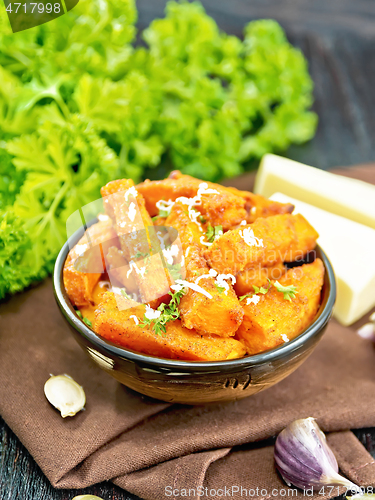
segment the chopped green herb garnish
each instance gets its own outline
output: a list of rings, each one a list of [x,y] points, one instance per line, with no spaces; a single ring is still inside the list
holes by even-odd
[[[124,288],[123,288],[119,291],[121,291],[121,295],[125,297],[126,299],[131,300],[133,299],[129,296]]]
[[[133,257],[134,259],[141,258],[145,258],[149,257],[149,253],[145,253],[138,251],[137,251],[135,255]]]
[[[255,294],[253,293],[249,293],[242,296],[240,296],[239,295],[238,300],[241,301],[249,297],[251,297]]]
[[[144,316],[143,323],[140,324],[141,327],[147,326],[151,326],[157,335],[162,335],[162,332],[166,333],[166,325],[169,321],[173,321],[180,318],[180,312],[178,306],[182,297],[185,293],[184,288],[174,293],[169,292],[172,298],[168,305],[164,303],[160,304],[157,310],[161,312],[160,316],[155,319],[149,319]]]
[[[160,209],[159,212],[159,217],[163,218],[167,218],[168,217],[170,212],[167,210]]]
[[[283,293],[283,298],[290,301],[295,298],[295,294],[298,293],[296,289],[296,286],[292,285],[286,286],[281,285],[278,281],[274,281],[273,285],[277,290],[279,292]]]
[[[92,327],[92,323],[88,318],[84,317],[83,320],[84,323],[91,328]]]
[[[258,294],[258,293],[262,294],[266,294],[270,288],[271,287],[271,283],[269,279],[269,284],[268,288],[260,287],[260,288],[254,285],[252,285],[255,293]]]
[[[205,223],[206,221],[206,219],[201,215],[199,218],[199,219],[201,223]]]
[[[159,209],[159,214],[153,217],[152,216],[152,221],[155,221],[160,218],[167,218],[170,214],[170,210],[164,209]]]
[[[266,294],[272,285],[278,290],[276,291],[283,293],[283,299],[291,301],[291,299],[295,298],[295,294],[297,293],[295,285],[283,286],[277,280],[273,283],[268,278],[269,284],[268,288],[260,287],[260,288],[254,285],[252,285],[254,289],[254,293],[249,293],[239,297],[239,302],[246,298],[251,297],[255,294]]]
[[[223,287],[219,286],[216,282],[215,285],[215,286],[219,293],[221,293],[225,291],[225,287]]]
[[[76,313],[79,318],[83,319],[82,313],[78,310],[76,310]]]
[[[216,226],[214,227],[210,225],[209,225],[206,232],[206,238],[208,242],[213,243],[217,238],[223,234],[223,230],[221,225]]]
[[[182,276],[181,271],[181,263],[177,263],[172,265],[167,265],[167,268],[173,280],[176,281],[177,279],[181,279]]]
[[[269,284],[268,288],[260,287],[258,287],[254,285],[252,285],[254,290],[254,292],[245,294],[245,295],[239,297],[239,301],[241,301],[245,299],[245,298],[249,298],[257,294],[266,294],[270,288],[271,287],[271,283],[269,279]]]

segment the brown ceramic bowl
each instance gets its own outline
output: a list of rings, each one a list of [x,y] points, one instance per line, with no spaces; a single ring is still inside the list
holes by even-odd
[[[332,312],[336,296],[336,287],[333,269],[324,252],[318,247],[315,254],[323,260],[325,268],[325,277],[320,308],[313,323],[296,338],[276,348],[263,353],[238,359],[218,362],[192,362],[159,358],[143,354],[117,346],[105,340],[97,335],[81,321],[71,303],[64,287],[62,276],[64,263],[69,251],[69,244],[73,245],[84,235],[81,227],[62,248],[56,261],[54,272],[54,285],[55,297],[60,309],[77,341],[94,362],[124,385],[145,395],[168,402],[188,404],[200,404],[230,401],[244,398],[272,386],[290,374],[310,355],[325,331]]]

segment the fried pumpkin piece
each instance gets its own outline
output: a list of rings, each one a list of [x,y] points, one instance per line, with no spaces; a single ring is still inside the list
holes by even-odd
[[[201,252],[202,246],[200,239],[202,234],[196,224],[189,219],[183,204],[177,202],[172,208],[171,213],[167,219],[166,224],[172,226],[178,231],[185,257],[186,279],[189,283],[199,284],[199,291],[191,289],[182,297],[179,308],[181,313],[182,323],[186,328],[193,329],[204,335],[213,334],[224,337],[229,337],[234,335],[242,320],[243,312],[233,288],[231,282],[227,283],[227,290],[223,289],[217,282],[217,277],[210,274],[210,270]]]
[[[119,247],[119,242],[114,228],[111,219],[108,218],[90,226],[86,231],[84,235],[70,251],[65,262],[63,272],[63,277],[64,285],[70,300],[74,306],[82,306],[92,304],[92,292],[95,286],[105,269],[105,265],[104,256],[107,252],[109,247],[114,246]]]
[[[250,192],[238,190],[210,182],[206,182],[208,189],[216,191],[216,193],[209,193],[201,195],[201,204],[198,208],[203,217],[207,218],[213,226],[221,225],[225,231],[238,225],[244,220],[248,223],[252,223],[257,217],[266,217],[278,214],[291,213],[294,209],[293,205],[276,202]],[[204,181],[182,174],[178,171],[172,171],[168,178],[160,181],[151,181],[147,180],[137,186],[141,194],[145,197],[147,209],[152,216],[158,215],[159,211],[156,205],[159,200],[175,200],[180,197],[192,198],[197,195],[199,188]]]
[[[83,319],[84,318],[88,319],[93,326],[95,319],[95,311],[98,306],[103,299],[104,294],[108,292],[111,284],[107,281],[101,279],[95,286],[92,292],[91,298],[92,302],[88,305],[80,306],[79,309]]]
[[[144,197],[135,190],[133,181],[129,179],[124,179],[110,182],[101,189],[107,213],[111,213],[114,218],[123,256],[129,264],[128,277],[133,273],[137,283],[142,302],[146,303],[163,296],[169,292],[170,280],[169,274],[165,270],[162,259],[158,251],[152,255],[152,237],[149,228],[154,227],[150,216],[145,207]],[[144,260],[139,260],[138,256],[144,256]]]
[[[197,332],[184,328],[179,320],[166,323],[166,333],[158,336],[150,326],[141,326],[146,309],[146,305],[137,305],[124,310],[119,310],[113,293],[108,292],[104,297],[95,314],[94,330],[102,337],[122,347],[146,354],[171,359],[176,359],[196,361],[218,361],[243,357],[246,351],[242,343],[231,338],[222,338],[214,336],[201,336]]]
[[[283,214],[264,218],[257,219],[253,224],[244,226],[227,232],[220,236],[211,247],[204,252],[204,256],[211,267],[220,272],[228,272],[236,275],[243,270],[255,267],[256,265],[271,266],[279,262],[290,262],[302,259],[304,255],[315,248],[318,234],[302,215]]]
[[[283,293],[278,291],[273,284],[265,295],[258,294],[258,302],[252,297],[248,305],[244,299],[244,319],[236,334],[236,338],[245,344],[248,354],[254,354],[277,347],[277,346],[294,338],[305,330],[313,320],[318,310],[324,278],[324,267],[321,259],[317,259],[311,264],[306,264],[289,270],[278,282],[284,286],[296,286],[296,296],[289,301],[285,299]]]
[[[206,247],[200,242],[204,232],[200,230],[200,224],[192,221],[188,215],[187,206],[180,202],[176,202],[171,209],[169,216],[166,218],[165,225],[168,227],[172,227],[177,230],[181,243],[183,251],[186,252],[189,246],[195,245],[202,250]]]
[[[187,175],[182,175],[179,171],[174,171],[169,178],[159,181],[151,181],[147,180],[142,183],[137,185],[137,188],[144,197],[146,201],[146,207],[151,216],[159,215],[159,210],[156,205],[159,200],[174,201],[178,198],[193,198],[199,194],[200,202],[197,209],[205,219],[209,220],[213,226],[222,226],[224,231],[239,224],[242,220],[246,219],[247,213],[245,207],[245,200],[240,196],[238,196],[223,186],[213,183],[200,180]]]
[[[130,272],[130,268],[128,262],[124,257],[121,249],[114,247],[110,247],[105,257],[106,263],[106,268],[111,281],[112,282],[113,278],[125,287],[127,293],[137,293],[138,289],[138,285],[135,276],[135,274]]]
[[[232,187],[226,188],[234,194],[241,197],[245,200],[245,207],[247,214],[245,219],[249,225],[250,224],[260,217],[268,217],[283,214],[289,214],[293,212],[294,206],[288,203],[286,204],[273,201],[266,198],[260,195],[252,193],[248,191],[242,191]]]
[[[215,283],[215,278],[208,275],[208,278],[204,278],[199,281],[199,286],[204,290],[205,294],[199,291],[189,290],[181,300],[179,308],[183,325],[188,328],[195,330],[203,335],[215,334],[221,337],[229,337],[234,336],[243,319],[243,312],[232,286],[228,283],[229,287],[225,294],[224,289]]]
[[[255,266],[257,267],[247,269],[241,272],[236,275],[236,282],[234,286],[235,291],[238,296],[242,296],[246,294],[254,292],[254,286],[259,288],[268,286],[268,280],[278,280],[285,274],[287,270],[282,261],[270,267],[265,267],[261,265]]]

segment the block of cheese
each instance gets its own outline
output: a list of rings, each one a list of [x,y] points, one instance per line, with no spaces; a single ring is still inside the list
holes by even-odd
[[[375,305],[375,230],[366,226],[328,212],[280,193],[270,196],[272,200],[285,203],[289,202],[295,205],[295,213],[301,213],[313,226],[319,233],[318,243],[325,252],[333,266],[337,282],[337,299],[333,315],[344,325],[349,325],[356,321],[371,310]]]
[[[366,225],[375,229],[375,185],[331,173],[271,154],[267,154],[263,158],[256,179],[254,192],[269,198],[274,192],[280,192],[328,211]]]

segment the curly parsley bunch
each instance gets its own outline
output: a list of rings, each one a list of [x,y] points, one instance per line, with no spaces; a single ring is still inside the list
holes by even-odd
[[[289,44],[281,27],[272,20],[255,21],[246,25],[243,40],[223,33],[198,2],[168,2],[164,19],[154,20],[142,35],[147,47],[134,47],[137,14],[134,0],[82,0],[72,11],[47,24],[15,34],[11,32],[4,7],[0,9],[0,298],[22,289],[50,272],[59,249],[66,238],[65,221],[75,210],[99,197],[99,188],[111,179],[131,176],[136,182],[146,177],[163,177],[170,169],[177,168],[186,173],[214,181],[241,173],[251,161],[259,159],[266,152],[285,149],[291,144],[306,141],[314,135],[317,118],[309,109],[312,102],[312,84],[303,55]]]

